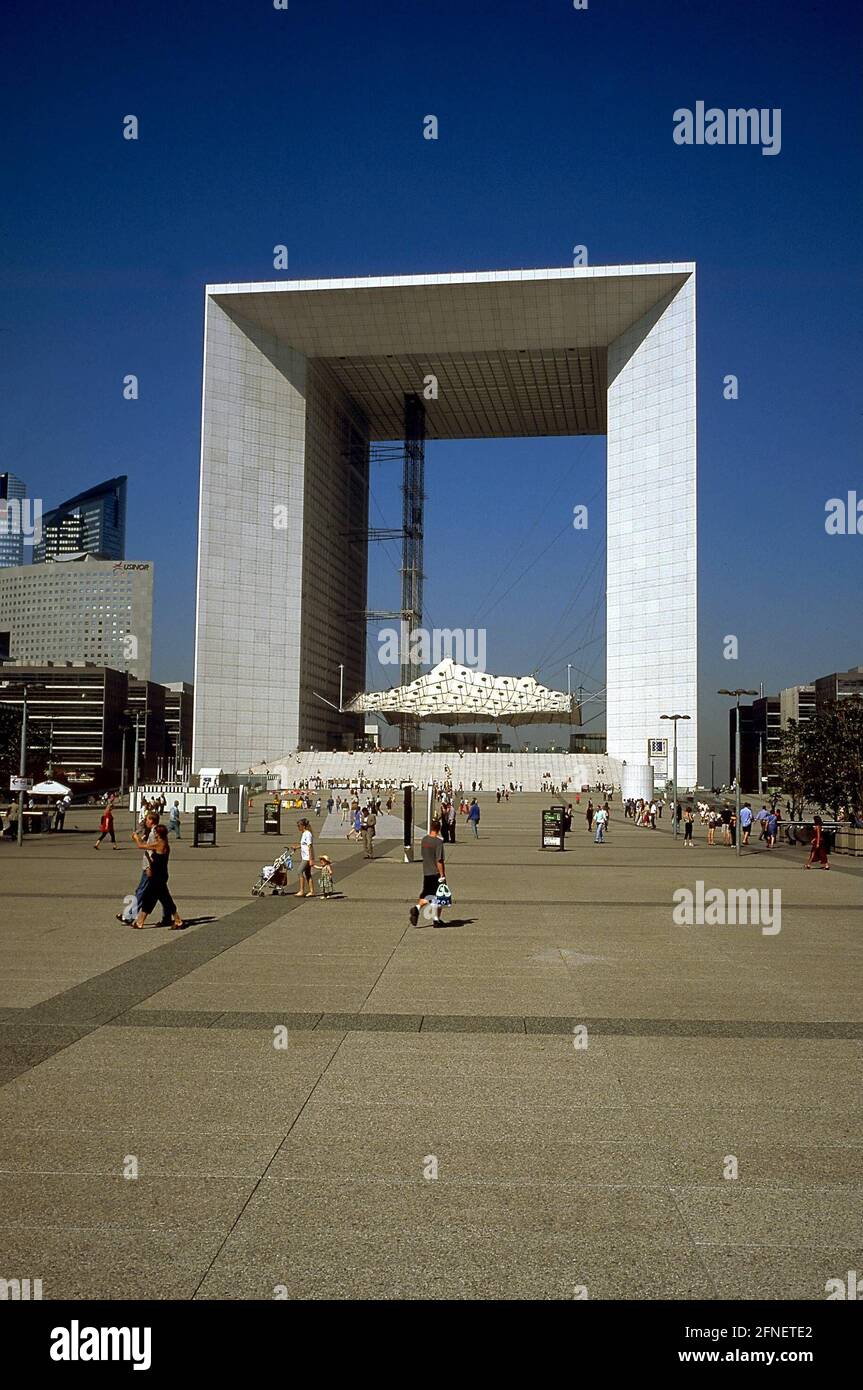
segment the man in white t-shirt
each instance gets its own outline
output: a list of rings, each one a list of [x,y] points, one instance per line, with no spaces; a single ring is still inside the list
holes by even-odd
[[[294,896],[314,896],[314,890],[312,874],[315,865],[313,837],[309,821],[304,818],[297,823],[297,827],[301,832],[299,848],[300,854],[300,867],[299,888]]]

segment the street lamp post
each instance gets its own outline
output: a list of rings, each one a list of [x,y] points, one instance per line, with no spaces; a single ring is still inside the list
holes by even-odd
[[[759,692],[751,689],[737,689],[733,690],[722,688],[717,693],[736,699],[735,736],[736,829],[735,836],[735,847],[737,858],[741,852],[741,833],[740,824],[741,802],[741,750],[740,727],[740,696],[745,695],[755,696]]]
[[[673,786],[674,790],[673,813],[673,838],[678,838],[678,823],[677,808],[678,804],[677,765],[677,723],[681,720],[690,720],[691,716],[678,714],[668,715],[663,714],[659,717],[664,720],[669,720],[673,722]]]
[[[567,663],[567,707],[569,723],[569,746],[571,751],[572,741],[572,707],[571,684],[571,679],[572,663]]]
[[[21,782],[19,793],[17,836],[17,843],[20,848],[23,844],[23,829],[24,799],[23,780],[26,776],[27,719],[27,685],[23,686],[23,696],[20,755],[19,764],[19,775]]]
[[[711,752],[710,756],[711,762],[711,792],[715,795],[715,760],[716,754]]]
[[[121,802],[125,791],[125,773],[126,747],[128,728],[127,719],[125,713],[121,720],[121,729],[122,733],[121,746],[121,775],[118,796],[118,801]]]
[[[137,813],[138,783],[139,757],[140,710],[135,710],[135,732],[134,755],[133,780],[133,804],[132,811],[134,824]]]

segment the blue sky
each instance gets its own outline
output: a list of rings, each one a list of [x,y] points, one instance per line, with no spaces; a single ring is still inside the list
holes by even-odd
[[[699,263],[699,334],[701,751],[718,751],[724,774],[728,738],[720,685],[779,687],[863,661],[860,584],[863,536],[827,537],[824,502],[863,485],[860,457],[860,6],[791,0],[716,4],[593,0],[580,12],[566,0],[439,0],[291,0],[286,12],[260,0],[42,7],[12,1],[5,10],[3,278],[1,468],[18,473],[46,506],[111,474],[129,473],[129,557],[156,561],[155,676],[192,678],[203,284],[272,277],[273,244],[289,245],[291,278],[566,265],[583,242],[593,264],[685,259]],[[487,624],[489,665],[496,672],[539,668],[541,680],[565,686],[567,660],[591,689],[604,683],[600,579],[604,440],[561,439],[431,445],[426,555],[428,620],[446,626]],[[782,151],[773,158],[747,147],[680,147],[671,140],[675,108],[707,105],[782,108]],[[372,564],[371,606],[395,606],[398,578],[381,552]],[[373,488],[391,524],[397,516],[397,470],[378,469]],[[574,504],[594,498],[589,532],[566,526]],[[140,376],[140,400],[122,400],[122,377]],[[724,634],[739,636],[739,661],[722,660]],[[140,140],[122,140],[122,118],[138,115]],[[739,376],[740,400],[723,400],[724,374]],[[438,115],[440,139],[422,139],[424,114]]]

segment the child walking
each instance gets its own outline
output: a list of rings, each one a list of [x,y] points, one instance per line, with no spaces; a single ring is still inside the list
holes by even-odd
[[[320,886],[322,895],[325,899],[331,897],[334,891],[334,880],[332,863],[330,859],[327,855],[321,855],[319,860],[320,870]]]

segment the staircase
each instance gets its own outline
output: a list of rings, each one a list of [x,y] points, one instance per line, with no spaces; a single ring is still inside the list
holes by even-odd
[[[568,780],[570,792],[579,792],[583,784],[592,788],[598,783],[620,785],[621,764],[618,760],[604,755],[565,753],[466,753],[461,757],[455,753],[418,752],[412,753],[378,750],[370,753],[303,752],[271,765],[269,772],[279,776],[281,786],[288,787],[318,779],[344,786],[361,779],[365,782],[393,782],[397,785],[409,780],[419,786],[450,780],[457,789],[460,782],[466,792],[472,791],[474,781],[486,792],[493,792],[497,786],[521,783],[524,791],[540,792],[546,774],[556,787]]]

